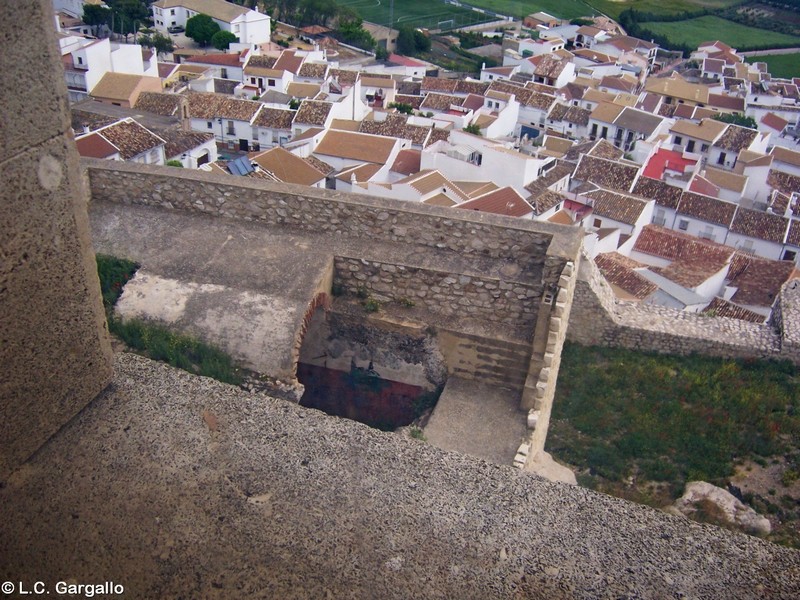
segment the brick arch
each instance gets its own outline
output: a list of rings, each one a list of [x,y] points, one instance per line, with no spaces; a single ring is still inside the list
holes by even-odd
[[[327,313],[331,307],[331,296],[326,292],[318,292],[309,304],[306,310],[299,328],[295,337],[295,342],[293,352],[293,370],[296,377],[301,347],[308,329],[310,322],[316,310],[321,307]]]

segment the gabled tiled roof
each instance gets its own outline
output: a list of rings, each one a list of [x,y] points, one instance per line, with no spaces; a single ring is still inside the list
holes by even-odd
[[[718,258],[729,258],[734,253],[734,249],[706,240],[654,225],[646,225],[642,230],[634,245],[633,250],[672,261],[689,260],[699,256],[715,254]]]
[[[691,192],[684,192],[682,196],[678,207],[677,212],[710,223],[722,226],[729,228],[732,221],[738,205]]]
[[[598,254],[594,259],[600,271],[609,283],[618,287],[635,298],[642,300],[646,299],[658,290],[657,286],[634,271],[635,268],[641,268],[646,266],[616,252]]]
[[[329,175],[335,171],[334,167],[312,155],[304,159],[316,169],[325,175]]]
[[[647,205],[645,201],[621,194],[605,190],[599,190],[589,193],[585,196],[594,200],[593,207],[593,214],[599,216],[605,217],[616,221],[630,225],[635,225]]]
[[[652,134],[663,120],[659,117],[646,112],[634,109],[626,106],[619,114],[613,122],[616,126],[648,136]]]
[[[165,150],[165,155],[167,159],[171,159],[180,155],[214,139],[214,134],[202,132],[184,131],[177,129],[164,130],[159,132],[160,137],[166,141]]]
[[[578,125],[586,125],[588,124],[591,111],[584,108],[573,106],[569,106],[562,119],[564,122],[571,123]]]
[[[216,54],[196,55],[190,56],[185,59],[185,62],[190,63],[196,63],[210,65],[218,65],[236,67],[241,67],[242,65],[239,53],[229,54]]]
[[[462,203],[456,206],[459,208],[515,217],[521,217],[531,214],[533,209],[512,187],[508,186],[487,193],[477,198]]]
[[[748,148],[759,132],[755,130],[731,124],[721,136],[714,142],[714,146],[730,151],[737,152]]]
[[[531,196],[536,196],[546,190],[552,185],[572,174],[574,166],[567,162],[559,160],[554,167],[550,168],[545,174],[526,185],[525,189],[533,195]]]
[[[430,135],[426,144],[426,147],[438,141],[445,141],[449,140],[450,133],[450,129],[438,128],[433,128],[430,133]]]
[[[355,85],[360,73],[359,71],[348,70],[344,69],[332,68],[329,71],[329,76],[336,78],[338,82],[341,86],[350,86]]]
[[[328,70],[328,65],[323,63],[317,63],[305,62],[300,68],[298,75],[301,77],[315,79],[324,79]]]
[[[108,116],[72,108],[71,113],[71,124],[74,131],[78,134],[82,133],[85,127],[92,131],[116,122],[116,119]]]
[[[128,160],[165,144],[165,141],[135,121],[121,121],[100,130],[100,134],[120,150],[120,155],[124,160]]]
[[[407,176],[416,173],[420,171],[421,155],[421,151],[414,149],[404,149],[399,151],[394,163],[391,168],[392,172],[400,173]]]
[[[486,82],[461,80],[462,79],[456,80],[456,85],[453,91],[457,94],[469,94],[484,95],[489,87],[490,84]]]
[[[772,112],[768,112],[761,120],[760,122],[766,126],[771,128],[781,133],[789,124],[789,122]],[[777,146],[774,148],[782,148]]]
[[[538,57],[532,57],[529,61],[534,64],[534,74],[539,77],[554,79],[558,77],[563,71],[569,62],[552,54],[545,54]]]
[[[800,168],[800,151],[791,150],[780,146],[776,146],[772,148],[771,153],[775,161],[786,163]]]
[[[657,205],[672,209],[677,209],[683,190],[676,186],[672,186],[662,181],[642,176],[637,181],[632,191],[635,195],[655,200]]]
[[[455,92],[458,83],[458,79],[449,79],[434,77],[425,76],[421,83],[421,92],[438,92],[451,94]]]
[[[714,297],[708,306],[701,311],[702,314],[709,314],[716,317],[731,318],[754,323],[762,323],[766,320],[764,316],[718,297]]]
[[[191,118],[210,119],[221,117],[225,119],[245,121],[249,122],[261,107],[263,103],[247,100],[241,100],[218,94],[208,93],[193,93],[187,95],[188,113]]]
[[[780,216],[750,209],[745,209],[740,207],[737,212],[730,227],[731,232],[766,241],[782,244],[784,239],[788,224],[788,219]]]
[[[708,105],[719,108],[743,113],[745,109],[745,102],[744,98],[731,95],[710,93],[708,100]]]
[[[324,179],[325,175],[304,159],[280,147],[276,147],[253,156],[251,160],[274,175],[276,179],[283,182],[311,186]]]
[[[425,97],[415,95],[395,94],[395,102],[399,104],[407,104],[411,106],[418,111]]]
[[[246,66],[250,67],[254,67],[264,69],[273,69],[277,61],[277,57],[264,55],[251,55],[248,61]]]
[[[119,153],[119,149],[99,133],[94,132],[76,139],[76,146],[80,155],[84,157],[106,159]]]
[[[589,155],[615,161],[623,158],[624,152],[620,149],[616,147],[605,139],[602,139],[595,142],[592,148],[588,152]]]
[[[176,94],[152,92],[142,92],[139,96],[134,106],[136,110],[144,111],[165,116],[172,116],[177,113],[182,97]]]
[[[800,220],[792,220],[790,224],[789,231],[787,236],[786,243],[789,244],[800,247]]]
[[[396,139],[345,131],[328,130],[313,153],[320,155],[325,155],[371,163],[385,164],[389,157],[396,143]]]
[[[294,118],[294,123],[298,124],[324,126],[333,106],[331,103],[327,102],[304,99],[301,103]]]
[[[258,114],[253,123],[254,126],[276,129],[282,129],[287,130],[291,129],[293,121],[295,115],[295,111],[264,106]]]
[[[532,206],[534,214],[538,216],[548,211],[560,203],[564,201],[565,197],[558,193],[545,188],[544,190],[527,198],[528,203]]]
[[[572,178],[579,181],[588,181],[604,188],[626,192],[631,189],[639,169],[637,165],[631,165],[618,161],[611,161],[587,155],[583,155]]]
[[[298,55],[292,50],[284,50],[279,57],[273,67],[274,69],[288,71],[294,74],[297,74],[303,63],[304,57]]]
[[[769,171],[767,182],[771,187],[789,196],[794,192],[800,192],[800,176],[790,174],[773,169]]]
[[[430,109],[442,111],[447,111],[452,105],[461,106],[465,98],[458,96],[441,94],[432,92],[429,92],[419,107],[422,109]]]
[[[462,201],[468,200],[467,195],[441,173],[437,170],[428,170],[426,169],[396,182],[396,184],[404,184],[408,185],[421,194],[427,194],[446,186]]]
[[[739,288],[730,300],[740,305],[763,306],[771,306],[779,293],[781,287],[792,275],[796,273],[794,263],[790,261],[774,261],[752,257],[736,252],[729,271],[729,286]]]

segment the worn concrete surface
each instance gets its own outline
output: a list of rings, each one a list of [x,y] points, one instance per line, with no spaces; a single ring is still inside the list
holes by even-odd
[[[502,467],[287,403],[193,376],[133,355],[119,355],[113,386],[71,421],[0,488],[0,575],[2,581],[97,582],[112,580],[125,586],[125,598],[543,598],[797,598],[800,594],[800,553],[747,536],[697,524],[580,488],[547,482],[508,467]]]
[[[303,303],[292,303],[279,296],[271,296],[246,290],[233,289],[226,286],[165,278],[148,272],[148,268],[141,268],[127,284],[115,307],[116,312],[123,318],[153,319],[202,339],[217,341],[220,347],[242,365],[261,373],[265,373],[282,380],[292,380],[294,376],[293,350],[299,317],[302,317]]]
[[[518,448],[526,436],[526,414],[519,409],[520,391],[509,390],[498,386],[451,376],[448,380],[430,419],[424,430],[425,437],[433,445],[446,450],[458,452],[503,465],[511,465]]]

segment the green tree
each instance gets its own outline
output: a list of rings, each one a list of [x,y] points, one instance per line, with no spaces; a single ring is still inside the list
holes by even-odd
[[[339,8],[335,0],[301,0],[299,7],[301,25],[307,25],[318,24],[326,26],[328,22],[339,13]]]
[[[344,9],[339,15],[338,32],[344,42],[363,49],[370,50],[375,47],[375,41],[371,34],[363,28],[363,20],[349,9]]]
[[[388,105],[388,108],[394,108],[400,113],[409,115],[413,115],[413,109],[412,105],[405,103],[397,103],[393,102]]]
[[[144,35],[140,35],[136,41],[143,46],[153,48],[157,54],[162,54],[174,51],[174,44],[171,38],[160,33],[147,30],[147,31]]]
[[[112,11],[104,6],[86,4],[83,8],[83,14],[82,18],[83,22],[92,27],[94,34],[97,35],[99,26],[110,25],[111,21]]]
[[[148,9],[141,0],[110,0],[106,3],[111,7],[112,15],[113,31],[126,35],[136,32],[138,24],[143,24],[149,17],[150,13]]]
[[[201,46],[207,45],[215,34],[220,31],[220,27],[210,16],[203,14],[199,14],[187,20],[185,34]]]
[[[752,129],[757,129],[757,122],[751,117],[744,116],[739,113],[734,113],[732,114],[718,114],[713,116],[713,119],[726,123],[733,124]]]
[[[416,53],[425,52],[430,51],[431,47],[431,42],[429,38],[423,33],[416,29],[413,32],[414,40],[414,44]]]
[[[475,123],[473,123],[468,125],[463,128],[463,131],[468,133],[480,136],[482,135],[480,126]]]
[[[415,54],[416,48],[414,30],[409,26],[401,26],[398,31],[397,43],[396,47],[399,54],[407,56],[411,56]]]
[[[211,39],[211,43],[217,50],[227,50],[231,43],[237,43],[239,40],[237,36],[230,32],[221,30],[214,34]]]

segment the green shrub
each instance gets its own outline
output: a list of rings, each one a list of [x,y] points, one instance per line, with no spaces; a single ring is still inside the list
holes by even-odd
[[[366,312],[370,313],[379,311],[381,307],[381,303],[373,298],[368,298],[361,302]]]

